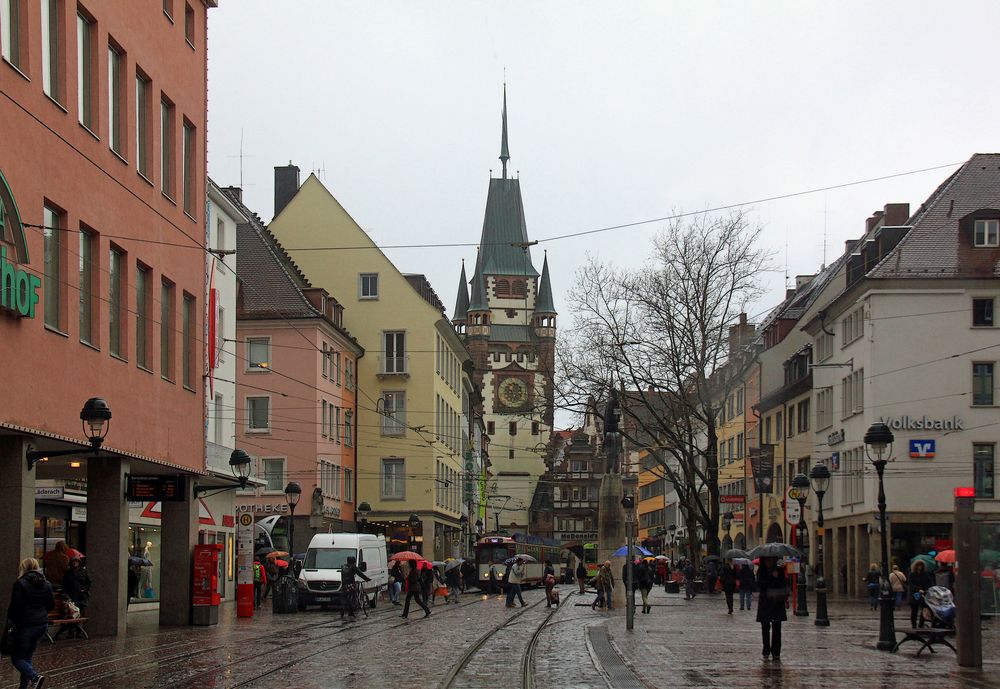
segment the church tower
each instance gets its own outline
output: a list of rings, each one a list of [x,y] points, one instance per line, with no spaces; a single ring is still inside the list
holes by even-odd
[[[540,276],[532,261],[519,180],[508,176],[509,155],[506,96],[504,87],[500,160],[502,164],[501,176],[490,180],[478,256],[468,292],[464,262],[452,322],[475,360],[475,378],[484,395],[484,417],[490,437],[491,474],[486,494],[500,497],[488,499],[490,528],[495,528],[494,511],[503,507],[499,526],[510,534],[527,532],[528,508],[539,476],[545,471],[544,452],[551,435],[554,413],[554,386],[556,315],[546,255]]]

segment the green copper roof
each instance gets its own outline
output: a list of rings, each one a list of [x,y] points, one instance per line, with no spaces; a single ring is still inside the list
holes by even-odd
[[[536,300],[535,309],[535,313],[557,313],[555,309],[554,304],[551,287],[546,253],[543,263],[542,273],[539,285],[538,295]]]
[[[501,325],[491,324],[490,341],[497,342],[511,342],[526,343],[531,341],[531,331],[528,326],[518,325]]]
[[[464,264],[463,260],[456,304],[452,319],[454,321],[465,321],[469,305],[469,298],[468,283]]]
[[[478,254],[476,268],[471,283],[471,302],[468,307],[467,312],[476,311],[490,311],[486,297],[485,284],[482,271],[482,255]]]
[[[483,275],[539,276],[531,263],[530,250],[516,245],[527,244],[528,239],[519,184],[518,179],[490,179],[489,190],[480,245]]]

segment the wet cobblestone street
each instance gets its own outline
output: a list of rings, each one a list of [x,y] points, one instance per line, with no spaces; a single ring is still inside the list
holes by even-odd
[[[942,689],[1000,689],[1000,637],[995,620],[984,622],[984,672],[960,672],[950,649],[915,657],[916,646],[893,655],[874,650],[879,620],[859,602],[833,601],[830,628],[816,628],[812,618],[790,618],[784,627],[784,647],[781,663],[760,659],[759,627],[750,611],[727,616],[722,596],[701,596],[688,603],[680,596],[654,592],[652,614],[637,614],[633,633],[625,630],[625,610],[591,611],[591,595],[566,597],[569,588],[564,586],[564,605],[549,618],[541,590],[526,592],[527,608],[506,609],[502,598],[466,594],[459,605],[438,602],[429,618],[417,614],[404,621],[397,606],[380,605],[371,618],[342,623],[337,613],[316,611],[279,617],[266,610],[252,620],[234,620],[231,607],[222,608],[223,623],[215,627],[157,628],[155,613],[134,613],[130,618],[132,634],[123,639],[58,640],[54,647],[44,641],[36,656],[36,666],[48,676],[46,688],[234,689],[238,687],[294,687],[304,689],[359,689],[369,687],[522,687],[524,661],[531,636],[543,625],[532,660],[534,686],[557,689],[594,689],[625,686],[705,688],[712,687],[910,689],[919,684]],[[474,642],[485,639],[448,686],[446,680]],[[6,658],[0,676],[0,688],[16,687],[15,675]],[[614,653],[596,647],[593,638],[609,639]]]

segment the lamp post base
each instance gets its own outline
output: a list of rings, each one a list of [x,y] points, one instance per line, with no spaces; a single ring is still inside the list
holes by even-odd
[[[894,602],[891,592],[888,596],[884,590],[880,598],[880,625],[879,638],[876,649],[890,652],[894,650],[896,646],[896,638],[894,626]]]

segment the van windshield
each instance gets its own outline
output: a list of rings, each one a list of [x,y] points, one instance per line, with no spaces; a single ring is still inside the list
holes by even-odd
[[[311,548],[306,553],[304,564],[304,569],[342,569],[346,563],[348,557],[352,556],[356,557],[357,553],[355,549],[351,548]]]

